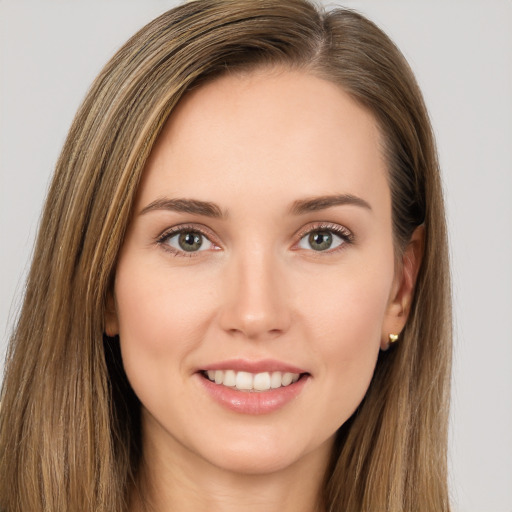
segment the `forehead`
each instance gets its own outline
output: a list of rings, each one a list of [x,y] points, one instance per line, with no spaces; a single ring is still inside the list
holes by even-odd
[[[159,187],[170,188],[165,192],[180,196],[194,194],[198,199],[212,200],[211,193],[221,197],[223,192],[264,192],[268,198],[275,191],[288,190],[299,195],[342,193],[367,194],[387,186],[386,172],[378,125],[372,114],[357,103],[337,85],[306,72],[274,69],[241,74],[228,74],[190,92],[183,98],[169,118],[148,160],[141,191],[145,195],[159,195]]]

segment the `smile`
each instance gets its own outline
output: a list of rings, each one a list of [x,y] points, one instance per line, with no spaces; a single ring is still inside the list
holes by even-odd
[[[296,403],[296,399],[308,388],[313,375],[305,369],[276,359],[249,360],[245,359],[231,359],[212,363],[196,370],[195,375],[202,390],[220,405],[237,413],[254,415],[267,414],[280,410],[289,404]]]
[[[245,371],[237,371],[230,369],[225,370],[207,370],[202,373],[207,379],[216,384],[236,389],[240,391],[255,392],[268,391],[272,389],[278,389],[282,387],[286,387],[298,381],[301,375],[300,373],[283,372],[279,371],[269,372],[252,373]]]

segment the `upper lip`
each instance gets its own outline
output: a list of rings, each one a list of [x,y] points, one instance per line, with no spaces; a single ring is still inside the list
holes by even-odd
[[[274,372],[286,372],[299,374],[308,373],[306,370],[300,368],[278,360],[270,359],[266,359],[254,361],[242,359],[231,359],[213,363],[205,366],[199,369],[203,371],[214,370],[226,370],[243,371],[251,373]]]

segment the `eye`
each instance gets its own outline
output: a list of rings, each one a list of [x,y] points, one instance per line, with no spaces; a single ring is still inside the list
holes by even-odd
[[[322,226],[308,231],[302,235],[298,243],[298,248],[302,249],[311,250],[318,252],[323,252],[335,250],[345,243],[350,243],[352,240],[352,236],[350,232],[341,226],[326,227]]]
[[[194,229],[184,228],[165,233],[157,242],[162,245],[167,249],[172,251],[177,255],[182,255],[200,252],[215,249],[216,247],[209,239],[206,235],[199,231]]]

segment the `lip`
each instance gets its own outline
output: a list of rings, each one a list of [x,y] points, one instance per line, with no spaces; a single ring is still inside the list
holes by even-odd
[[[283,408],[299,396],[312,376],[306,370],[275,359],[265,359],[254,361],[243,359],[231,359],[213,363],[197,369],[196,375],[204,391],[216,402],[227,409],[241,414],[256,415],[269,414]],[[214,383],[204,376],[204,372],[209,370],[224,370],[245,371],[250,373],[273,372],[286,372],[300,374],[299,380],[287,386],[258,392],[242,391]]]
[[[224,370],[245,371],[250,373],[273,372],[277,371],[302,374],[307,373],[307,370],[273,359],[268,359],[253,361],[242,359],[232,359],[214,363],[200,368],[197,371],[220,370]]]
[[[302,374],[298,381],[287,386],[265,391],[252,392],[250,391],[242,391],[219,384],[214,383],[205,377],[202,372],[195,373],[195,375],[206,392],[212,399],[222,406],[230,410],[241,414],[254,415],[270,414],[283,408],[299,396],[310,379],[310,374]],[[217,370],[222,368],[215,367]]]

